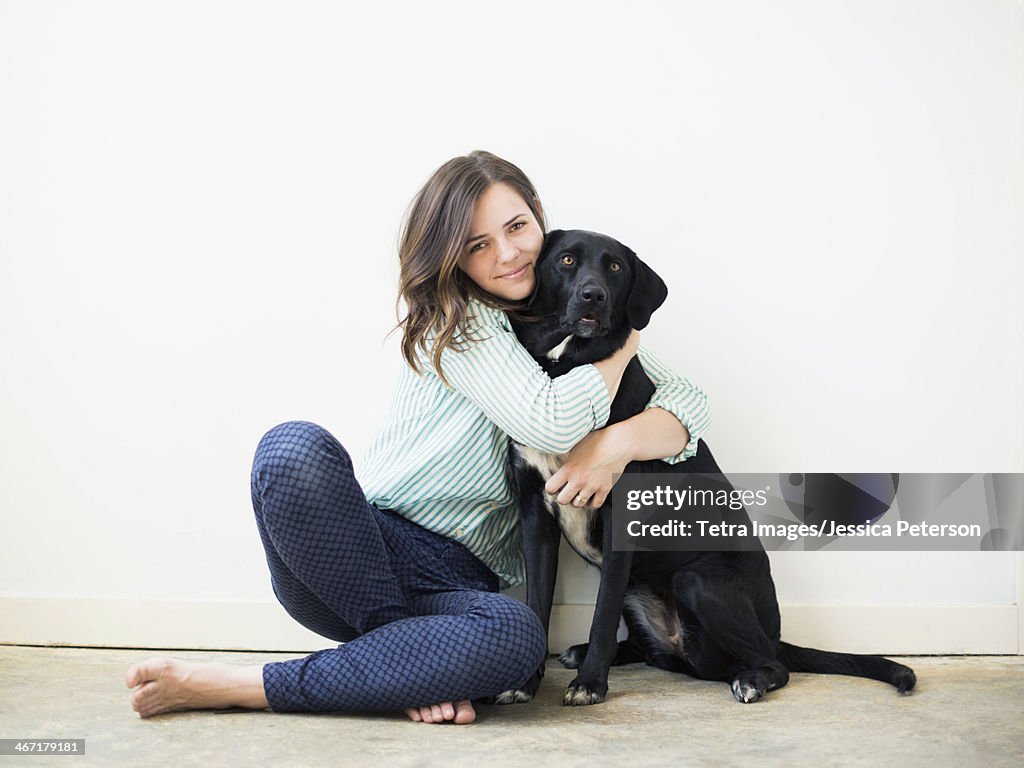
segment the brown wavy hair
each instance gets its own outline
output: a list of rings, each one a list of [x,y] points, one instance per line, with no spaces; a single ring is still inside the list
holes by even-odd
[[[506,183],[519,194],[532,212],[543,233],[547,230],[546,219],[534,186],[517,166],[487,151],[475,151],[449,160],[435,171],[414,198],[404,219],[399,244],[400,282],[396,310],[403,335],[401,347],[404,360],[418,373],[422,373],[418,350],[429,354],[433,366],[444,383],[448,385],[440,366],[441,352],[450,347],[457,350],[463,347],[454,337],[466,330],[468,299],[472,296],[495,308],[514,313],[522,307],[522,302],[509,302],[483,290],[459,268],[458,261],[469,233],[474,207],[483,193],[495,183]],[[400,315],[402,300],[407,307],[405,316]]]

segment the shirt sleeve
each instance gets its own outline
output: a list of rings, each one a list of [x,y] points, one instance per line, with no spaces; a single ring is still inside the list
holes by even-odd
[[[643,368],[655,385],[656,390],[646,408],[661,408],[675,415],[689,432],[690,438],[682,452],[672,457],[664,457],[664,461],[671,464],[679,463],[697,454],[697,442],[706,431],[710,423],[709,412],[706,394],[689,380],[679,375],[642,346],[638,350],[638,357]]]
[[[468,333],[455,339],[462,342],[460,349],[445,348],[441,356],[441,368],[452,389],[469,399],[497,426],[514,440],[527,446],[551,453],[566,453],[591,431],[605,425],[610,413],[610,400],[603,377],[593,365],[579,366],[565,375],[552,379],[519,342],[503,312],[473,302],[474,317]],[[429,354],[421,354],[422,362],[432,371]]]

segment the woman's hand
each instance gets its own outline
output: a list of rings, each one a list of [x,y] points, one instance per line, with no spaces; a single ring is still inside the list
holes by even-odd
[[[596,370],[602,375],[611,400],[615,399],[624,372],[630,361],[635,355],[638,349],[640,334],[634,328],[621,348],[610,356],[593,364]]]
[[[570,451],[566,462],[546,483],[545,490],[563,504],[597,509],[604,503],[614,483],[613,475],[622,473],[629,462],[663,458],[676,455],[682,451],[690,440],[689,432],[673,414],[661,408],[649,408],[629,419],[590,433]]]
[[[613,486],[613,475],[622,473],[631,459],[627,444],[618,433],[617,424],[590,433],[572,448],[565,463],[546,483],[545,490],[563,504],[571,504],[576,507],[599,508],[605,501]]]
[[[613,475],[622,473],[630,461],[658,459],[678,455],[690,441],[689,432],[676,416],[660,407],[646,409],[630,418],[607,427],[591,432],[572,448],[565,463],[545,484],[545,491],[556,498],[559,503],[596,509],[603,505],[614,484]],[[622,348],[611,357],[594,365],[605,375],[613,400],[624,368],[637,351],[639,343],[639,332],[633,330]],[[614,363],[616,370],[601,369]]]

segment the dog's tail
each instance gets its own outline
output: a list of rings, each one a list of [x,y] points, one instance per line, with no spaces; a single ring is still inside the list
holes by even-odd
[[[888,683],[896,687],[899,693],[906,693],[913,689],[916,683],[916,676],[911,668],[880,656],[831,652],[797,646],[781,641],[777,660],[791,672],[804,672],[848,675],[868,678]]]

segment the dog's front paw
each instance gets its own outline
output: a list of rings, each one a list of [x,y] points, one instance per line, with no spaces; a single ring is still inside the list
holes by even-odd
[[[563,697],[563,706],[583,706],[597,704],[604,702],[607,694],[607,684],[581,682],[578,676],[569,685]]]
[[[572,646],[564,651],[558,658],[559,662],[568,669],[577,669],[581,667],[586,656],[589,644],[585,643]]]
[[[505,691],[492,697],[489,697],[487,703],[498,704],[504,704],[525,703],[531,701],[535,697],[540,685],[544,672],[543,664],[531,677],[524,685],[519,688]]]
[[[532,700],[534,695],[523,688],[518,688],[505,691],[491,698],[490,703],[501,705],[519,703],[526,703]]]
[[[741,703],[752,703],[762,698],[768,689],[768,683],[766,678],[761,672],[743,672],[731,683],[732,692],[737,701]]]

